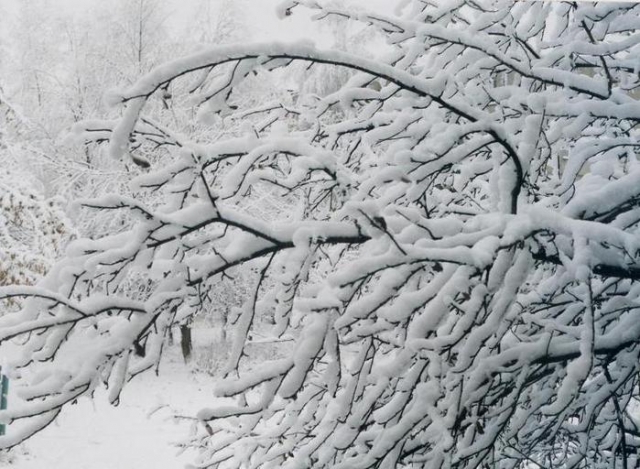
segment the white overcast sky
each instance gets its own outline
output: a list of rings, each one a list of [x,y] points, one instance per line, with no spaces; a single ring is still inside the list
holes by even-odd
[[[276,16],[276,7],[282,0],[246,0],[245,3],[248,7],[247,16],[247,23],[251,25],[254,32],[253,40],[292,40],[300,38],[319,40],[320,36],[315,24],[309,20],[304,8],[297,8],[294,15],[283,20],[279,20]],[[168,21],[171,27],[177,32],[184,28],[191,17],[197,4],[197,0],[160,0],[169,15]],[[91,5],[96,5],[95,0],[48,0],[47,3],[54,6],[61,16],[71,16],[91,18]],[[393,0],[345,0],[346,4],[358,5],[379,12],[391,13],[393,7],[397,2]],[[30,0],[0,0],[0,9],[9,15],[14,14],[19,3],[32,1]],[[220,0],[210,0],[213,5],[217,4]]]

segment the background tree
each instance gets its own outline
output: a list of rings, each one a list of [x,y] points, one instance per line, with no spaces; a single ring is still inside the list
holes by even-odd
[[[15,364],[21,371],[26,405],[2,412],[2,419],[28,423],[0,441],[9,447],[51,422],[61,407],[106,381],[115,402],[123,385],[137,373],[157,365],[168,329],[211,306],[211,292],[224,276],[241,267],[255,271],[255,287],[238,313],[224,381],[215,389],[220,399],[199,413],[200,431],[190,442],[202,451],[198,467],[556,467],[633,467],[640,443],[633,401],[639,397],[640,327],[637,317],[640,271],[637,140],[640,104],[632,95],[640,83],[637,67],[640,18],[636,4],[531,2],[402,2],[402,17],[350,12],[295,0],[281,6],[283,16],[302,3],[326,16],[341,15],[369,24],[386,34],[389,46],[376,61],[336,50],[320,50],[306,44],[244,44],[205,51],[158,67],[116,97],[126,108],[119,122],[86,122],[83,138],[106,141],[115,158],[139,158],[144,144],[169,149],[162,162],[134,181],[135,190],[162,195],[146,205],[137,198],[114,195],[80,203],[96,211],[124,211],[137,221],[134,227],[93,240],[80,240],[39,287],[3,287],[1,297],[29,296],[23,312],[0,318],[0,339],[28,335],[24,360]],[[244,110],[238,91],[246,76],[289,66],[293,61],[358,70],[340,90],[321,99],[296,100],[297,105]],[[195,142],[172,130],[173,121],[155,122],[144,115],[161,101],[163,89],[181,84],[207,111],[241,115],[247,125],[215,141]],[[274,317],[270,335],[295,341],[294,353],[246,371],[245,350],[261,313]],[[262,190],[278,191],[285,203],[267,219],[246,209]],[[254,122],[284,110],[292,117],[285,125],[277,118],[261,128]],[[147,277],[151,288],[132,294],[127,284]],[[331,109],[342,108],[342,120],[335,123]],[[131,354],[143,346],[144,357]]]
[[[121,75],[121,80],[132,81],[158,64],[165,51],[167,33],[165,24],[168,13],[162,9],[162,3],[155,0],[116,1],[116,10],[115,15],[110,6],[104,13],[106,19],[109,23],[110,34],[109,41],[110,46],[120,46],[121,56],[111,58],[116,61],[116,66]]]
[[[69,241],[75,234],[65,214],[63,200],[53,197],[45,198],[37,179],[23,169],[16,159],[16,137],[27,124],[25,117],[5,98],[0,87],[0,124],[3,130],[0,134],[0,161],[5,169],[0,176],[0,284],[4,286],[13,284],[26,285],[33,285],[47,273],[53,263],[60,257]]]
[[[222,0],[218,2],[212,2],[204,0],[199,0],[197,4],[187,35],[190,39],[194,37],[202,45],[208,45],[224,43],[235,43],[250,40],[252,33],[243,17],[248,5],[245,0],[234,1],[230,0]]]
[[[323,33],[327,47],[341,51],[346,51],[370,58],[377,45],[384,48],[384,42],[377,30],[355,20],[362,11],[359,5],[339,0],[324,3],[325,15],[321,17],[320,29]],[[296,89],[299,95],[316,95],[323,97],[340,90],[356,71],[345,67],[317,67],[304,62],[296,65],[303,70],[296,84]],[[339,14],[331,14],[332,11]]]

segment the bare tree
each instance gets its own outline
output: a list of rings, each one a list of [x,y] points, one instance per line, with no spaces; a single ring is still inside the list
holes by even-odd
[[[167,30],[165,24],[168,14],[163,8],[162,3],[156,0],[117,1],[115,12],[110,9],[104,13],[110,24],[111,35],[108,39],[112,46],[120,46],[121,57],[114,58],[122,74],[122,79],[130,81],[148,71],[160,62],[166,43]]]
[[[302,44],[247,44],[222,47],[170,62],[149,73],[117,97],[126,109],[119,122],[84,125],[85,137],[109,142],[113,157],[140,158],[136,151],[144,142],[175,150],[175,156],[134,181],[137,188],[164,194],[153,206],[115,195],[82,203],[101,211],[127,211],[139,221],[132,230],[76,243],[66,260],[37,288],[4,287],[1,297],[29,296],[24,312],[0,318],[0,339],[30,335],[22,368],[25,382],[35,372],[39,381],[24,391],[26,405],[1,413],[5,420],[30,419],[24,431],[0,438],[2,446],[15,444],[52,421],[61,407],[106,380],[115,402],[123,385],[134,375],[157,364],[169,327],[209,307],[211,288],[234,268],[254,268],[257,285],[234,319],[235,339],[217,396],[239,398],[215,403],[198,414],[202,429],[190,442],[202,451],[198,467],[329,467],[333,468],[452,467],[635,467],[640,443],[636,405],[639,392],[640,323],[637,318],[640,280],[638,130],[640,103],[633,97],[640,83],[638,68],[640,15],[636,4],[486,1],[402,2],[402,17],[349,12],[301,0],[288,1],[281,9],[283,16],[302,3],[323,16],[347,16],[381,30],[390,44],[378,60]],[[345,68],[359,72],[335,93],[290,105],[233,110],[242,100],[234,91],[247,75],[286,67],[294,62]],[[145,110],[165,86],[181,81],[192,83],[190,98],[213,110],[235,114],[246,122],[243,129],[207,145],[191,141],[145,116]],[[295,353],[247,371],[243,359],[256,315],[273,315],[272,336],[296,340]],[[260,188],[278,191],[287,203],[268,220],[244,209]],[[149,276],[153,287],[136,297],[123,287],[133,275]],[[227,74],[216,79],[208,72],[227,65]],[[146,347],[145,357],[132,356],[133,348]]]

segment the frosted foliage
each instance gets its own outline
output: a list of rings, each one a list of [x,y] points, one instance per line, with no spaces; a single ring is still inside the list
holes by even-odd
[[[38,287],[3,287],[1,295],[30,297],[22,312],[0,317],[0,338],[26,337],[24,359],[13,364],[25,403],[0,414],[13,428],[0,442],[8,447],[50,423],[61,407],[106,381],[113,401],[132,376],[157,364],[169,327],[211,309],[215,288],[241,270],[251,288],[229,315],[231,343],[225,377],[216,388],[217,398],[197,414],[198,425],[187,444],[201,451],[196,468],[416,468],[633,467],[640,447],[637,413],[640,343],[640,236],[640,174],[638,162],[640,6],[633,3],[466,1],[402,1],[395,16],[323,7],[315,1],[290,0],[277,10],[284,17],[309,7],[319,20],[339,15],[377,30],[387,41],[377,58],[300,43],[237,44],[207,50],[161,65],[112,97],[124,109],[121,120],[85,123],[79,130],[85,140],[109,141],[111,156],[136,159],[136,148],[146,141],[170,150],[132,183],[137,193],[153,192],[159,202],[147,207],[142,198],[114,195],[80,203],[96,211],[129,213],[132,229],[72,243],[65,258]],[[284,84],[299,64],[347,69],[354,74],[336,91],[320,97],[282,91],[279,102],[254,108],[238,94],[246,78],[274,72]],[[192,140],[176,130],[176,121],[156,122],[146,116],[169,85],[180,84],[213,117],[207,126],[223,120],[230,130],[217,139]],[[287,341],[291,353],[254,365],[247,358],[247,346],[257,341]]]
[[[13,284],[32,285],[42,278],[51,267],[54,261],[60,257],[69,241],[75,234],[62,210],[63,201],[56,198],[46,199],[34,188],[35,184],[32,177],[19,172],[7,171],[0,179],[0,285],[4,286]],[[0,159],[4,159],[5,155],[0,149]]]

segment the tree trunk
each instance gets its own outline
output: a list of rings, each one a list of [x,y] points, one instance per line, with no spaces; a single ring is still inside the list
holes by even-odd
[[[221,340],[224,345],[226,345],[227,341],[227,331],[228,323],[229,309],[227,308],[226,307],[223,313],[223,324],[221,330]]]
[[[183,357],[186,364],[190,361],[192,353],[192,344],[191,329],[189,325],[180,325],[181,342],[181,346]]]

